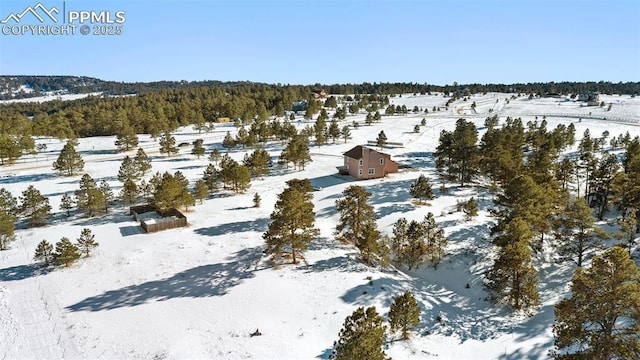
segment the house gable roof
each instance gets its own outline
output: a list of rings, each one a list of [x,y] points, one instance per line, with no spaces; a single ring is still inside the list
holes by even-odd
[[[363,152],[364,146],[358,145],[343,154],[345,156],[354,159],[361,159],[363,156]],[[367,148],[369,151],[377,153],[382,155],[390,159],[390,155],[385,153],[380,152],[373,149]]]

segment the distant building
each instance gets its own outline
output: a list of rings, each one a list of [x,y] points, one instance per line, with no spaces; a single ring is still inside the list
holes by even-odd
[[[381,178],[385,176],[389,173],[393,173],[398,172],[398,163],[392,160],[390,155],[375,150],[370,148],[359,145],[344,153],[344,165],[338,168],[341,174],[347,174],[359,179],[370,179]]]
[[[577,99],[579,101],[588,102],[589,104],[587,105],[591,106],[595,106],[599,105],[600,101],[598,93],[579,93]]]
[[[302,112],[306,110],[307,102],[307,100],[300,100],[302,101],[297,101],[293,102],[292,110],[296,113]]]

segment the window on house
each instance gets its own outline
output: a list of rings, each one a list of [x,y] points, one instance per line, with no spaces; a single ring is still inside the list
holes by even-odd
[[[384,165],[384,158],[380,158],[379,160],[379,164],[382,165]]]
[[[361,169],[359,169],[358,174],[361,175],[363,174],[363,170]]]
[[[363,166],[363,159],[359,159],[359,166]]]
[[[375,173],[375,168],[369,168],[368,170],[368,174],[370,175],[374,175]]]

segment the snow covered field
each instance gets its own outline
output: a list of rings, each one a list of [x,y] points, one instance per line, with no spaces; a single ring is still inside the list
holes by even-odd
[[[556,263],[552,252],[539,255],[534,263],[540,275],[541,306],[531,318],[488,303],[482,281],[494,255],[489,236],[491,196],[480,183],[462,188],[448,182],[449,193],[440,195],[433,155],[441,129],[453,130],[457,117],[466,117],[482,130],[484,119],[492,114],[520,117],[526,122],[545,115],[551,129],[559,123],[575,125],[578,141],[587,127],[594,137],[608,129],[611,137],[627,131],[640,136],[640,99],[627,96],[600,96],[611,107],[580,107],[581,103],[556,99],[517,99],[504,103],[509,94],[473,95],[468,102],[457,101],[445,112],[445,97],[404,95],[392,98],[392,103],[429,108],[429,112],[382,118],[382,122],[365,127],[363,113],[347,117],[345,124],[360,121],[360,129],[351,129],[353,139],[311,148],[313,161],[303,172],[274,165],[271,176],[254,180],[246,195],[216,194],[186,213],[189,226],[147,235],[122,207],[115,206],[108,214],[92,218],[70,217],[58,210],[61,196],[77,189],[80,176],[59,177],[50,168],[63,144],[55,139],[37,139],[47,144],[47,152],[0,169],[0,185],[18,197],[31,183],[49,198],[55,214],[47,227],[19,229],[10,250],[0,252],[0,359],[283,359],[327,359],[345,318],[359,306],[374,306],[386,317],[392,298],[410,289],[424,310],[418,332],[410,341],[389,341],[386,351],[393,359],[545,359],[552,346],[553,306],[566,295],[574,267]],[[380,230],[388,234],[398,217],[420,220],[431,211],[449,239],[448,254],[437,269],[425,264],[413,272],[370,268],[359,262],[357,249],[334,240],[333,233],[338,217],[333,204],[347,186],[359,184],[371,192]],[[278,194],[290,178],[307,178],[322,190],[313,193],[320,237],[311,244],[303,263],[273,268],[267,263],[261,236],[266,229]],[[336,166],[342,165],[342,153],[375,138],[382,129],[390,141],[402,142],[405,147],[385,150],[397,161],[411,168],[378,180],[360,181],[337,175]],[[84,227],[92,228],[100,245],[91,257],[82,259],[70,267],[44,271],[31,260],[36,246],[43,238],[54,244],[64,235],[75,241]],[[116,178],[124,153],[116,153],[112,137],[80,139],[79,148],[85,160],[85,169],[96,181],[107,180],[117,194],[121,185]],[[190,147],[180,148],[182,153],[169,159],[157,153],[157,143],[142,134],[139,141],[153,160],[153,171],[182,171],[192,184],[201,177],[208,160],[190,155]],[[234,127],[220,125],[211,133],[201,135],[186,127],[176,134],[177,144],[203,138],[207,153],[221,142],[227,130],[236,133]],[[430,179],[436,195],[430,206],[414,206],[409,191],[410,183],[422,173]],[[473,196],[479,200],[480,215],[469,222],[456,209],[456,202]],[[275,159],[285,144],[271,142],[265,147]],[[256,192],[262,196],[261,208],[252,208],[252,198]],[[248,150],[233,149],[230,156],[240,161]],[[624,122],[589,119],[589,113]],[[428,122],[415,134],[413,128],[425,116]],[[553,114],[584,116],[582,120]],[[431,113],[432,106],[442,107],[444,111]],[[249,336],[258,328],[263,336]],[[469,107],[476,100],[475,112]]]

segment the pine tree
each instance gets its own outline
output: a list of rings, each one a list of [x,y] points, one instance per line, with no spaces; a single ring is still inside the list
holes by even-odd
[[[341,136],[346,144],[347,140],[351,139],[351,133],[348,125],[345,125],[341,130]]]
[[[533,234],[528,228],[527,224],[521,219],[515,219],[510,224],[501,240],[502,244],[499,254],[487,276],[489,282],[487,286],[492,293],[493,299],[499,303],[505,303],[517,310],[530,308],[536,306],[541,302],[537,290],[538,276],[531,263],[531,251],[529,247],[529,242]]]
[[[250,185],[250,169],[230,158],[227,160],[221,161],[221,169],[219,173],[219,178],[225,185],[229,184],[232,190],[237,193],[243,193]]]
[[[222,142],[222,146],[227,149],[227,152],[232,148],[234,147],[236,143],[232,136],[231,136],[229,131],[228,130]]]
[[[478,205],[474,197],[471,197],[470,199],[463,203],[462,208],[462,210],[465,214],[466,220],[468,221],[472,219],[474,217],[478,215]]]
[[[346,318],[342,328],[339,334],[339,338],[334,344],[334,350],[330,357],[331,360],[353,360],[357,359],[378,360],[386,360],[390,359],[385,353],[382,348],[385,342],[385,337],[386,327],[384,326],[382,317],[377,313],[375,307],[370,307],[366,309],[363,307],[359,307],[350,316]]]
[[[622,219],[619,219],[618,223],[620,227],[621,232],[615,237],[622,239],[626,241],[625,245],[630,255],[636,242],[636,236],[638,225],[637,213],[635,209],[631,209]]]
[[[41,194],[32,184],[22,193],[21,199],[20,211],[24,216],[28,217],[31,226],[40,226],[46,224],[46,219],[50,216],[51,207],[49,204],[49,199]]]
[[[411,184],[410,193],[413,197],[419,199],[420,203],[422,204],[426,203],[422,199],[426,199],[430,200],[434,198],[434,195],[430,184],[425,176],[421,174],[415,181]]]
[[[109,184],[104,180],[100,183],[98,190],[99,190],[102,194],[104,201],[104,212],[108,212],[109,203],[114,200],[114,195],[112,190]]]
[[[426,230],[422,223],[413,220],[407,225],[406,241],[402,246],[400,252],[400,262],[404,264],[411,270],[423,261],[428,249],[425,240]]]
[[[0,188],[0,211],[4,211],[8,214],[16,215],[18,211],[18,207],[17,200],[9,191],[4,188]]]
[[[414,133],[419,133],[420,131],[420,127],[419,125],[415,125],[414,128]]]
[[[410,337],[410,332],[415,331],[420,321],[421,310],[416,300],[410,292],[406,291],[403,295],[395,296],[392,305],[391,303],[389,314],[389,323],[391,332],[401,331],[402,339],[407,341]]]
[[[372,194],[361,187],[356,185],[351,185],[343,191],[344,198],[336,201],[336,208],[340,215],[339,223],[336,227],[336,234],[340,234],[357,247],[361,252],[363,259],[368,265],[372,265],[378,262],[384,266],[388,261],[388,255],[389,249],[381,240],[381,235],[377,228],[373,207],[366,202]]]
[[[158,183],[154,185],[153,198],[153,203],[161,214],[171,209],[183,207],[188,208],[189,205],[195,205],[195,200],[188,188],[188,182],[179,171],[173,175],[168,172],[158,176],[154,182]]]
[[[406,218],[400,218],[395,223],[392,231],[391,244],[391,251],[396,256],[396,260],[400,261],[403,246],[407,243],[408,222],[407,222]]]
[[[159,142],[160,148],[159,150],[161,154],[167,154],[168,157],[170,157],[174,154],[178,154],[178,148],[175,146],[176,142],[175,138],[171,134],[168,130],[165,130],[161,136]]]
[[[191,154],[196,155],[198,160],[199,159],[201,158],[199,157],[205,154],[205,149],[203,146],[203,140],[201,139],[196,139],[193,143],[193,148]]]
[[[77,247],[79,252],[84,253],[85,257],[89,257],[92,250],[100,245],[95,240],[95,236],[89,228],[82,229],[80,237],[77,240]]]
[[[73,207],[75,202],[71,195],[70,195],[66,193],[62,196],[60,206],[60,210],[66,211],[67,217],[70,216],[70,211]]]
[[[381,148],[385,146],[387,142],[387,137],[383,130],[382,129],[379,133],[377,139],[376,137],[376,142],[377,146]]]
[[[301,191],[301,186],[290,185],[279,195],[273,212],[270,217],[272,221],[269,226],[267,231],[262,235],[267,244],[265,253],[273,255],[274,259],[280,257],[286,250],[290,250],[292,258],[292,263],[297,264],[296,253],[306,250],[309,243],[319,235],[319,230],[314,228],[315,216],[313,209],[314,206],[312,202],[313,195],[309,192]]]
[[[426,255],[430,257],[431,262],[435,265],[439,264],[443,256],[444,256],[447,244],[447,239],[444,233],[444,230],[438,227],[432,213],[428,212],[421,223],[424,233],[424,242],[426,245]]]
[[[340,215],[339,223],[336,227],[336,233],[341,234],[349,241],[356,245],[358,236],[364,224],[372,219],[376,219],[373,207],[366,202],[372,194],[360,186],[352,185],[343,190],[344,199],[335,200],[336,208]]]
[[[253,199],[253,203],[255,208],[259,208],[261,204],[261,198],[259,194],[257,193],[255,193]]]
[[[268,152],[262,148],[258,148],[250,154],[245,155],[244,164],[251,172],[252,176],[261,177],[269,174],[271,164],[271,160],[270,156]]]
[[[5,165],[5,163],[12,163],[22,155],[22,152],[18,140],[15,136],[8,134],[2,133],[0,136],[0,165]]]
[[[420,125],[422,126],[426,126],[426,118],[423,118],[421,121]]]
[[[309,152],[308,141],[305,136],[297,135],[292,138],[287,145],[280,155],[280,159],[281,159],[287,162],[292,162],[294,166],[300,169],[300,170],[304,170],[306,164],[311,161],[310,150]]]
[[[553,328],[556,350],[552,355],[557,359],[640,359],[640,288],[640,270],[623,248],[615,246],[606,251],[602,256],[594,256],[590,267],[586,269],[578,267],[572,279],[571,290],[571,297],[560,301],[555,307],[556,322]]]
[[[3,210],[0,210],[0,251],[8,249],[8,244],[16,239],[14,234],[15,228],[15,224],[16,218],[12,215]]]
[[[216,165],[218,164],[221,158],[221,155],[218,149],[216,148],[214,148],[210,154],[208,160],[211,162]]]
[[[144,177],[152,168],[151,160],[145,152],[143,148],[138,148],[138,149],[134,158],[133,161],[134,166],[137,172],[136,179]]]
[[[319,116],[316,121],[314,127],[315,142],[317,145],[321,145],[326,143],[327,141],[326,134],[327,132],[326,119],[321,116]]]
[[[607,233],[599,227],[595,225],[595,219],[591,214],[591,209],[584,198],[577,198],[574,203],[570,205],[568,211],[562,216],[560,226],[562,229],[559,252],[563,257],[573,260],[579,267],[581,267],[588,253],[596,249],[603,248],[602,240],[608,237]]]
[[[135,182],[131,179],[127,179],[124,183],[120,193],[120,197],[124,204],[134,204],[138,195],[138,188]]]
[[[44,266],[48,266],[52,264],[54,260],[53,245],[46,240],[42,240],[37,246],[35,251],[34,260],[37,261],[42,262]]]
[[[57,171],[62,175],[71,176],[78,172],[83,170],[84,166],[84,162],[80,154],[76,152],[76,150],[73,141],[68,141],[64,146],[57,159],[53,164],[53,169]]]
[[[64,237],[56,244],[56,249],[54,255],[54,259],[56,263],[64,264],[66,268],[75,261],[79,259],[81,255],[77,246],[72,243],[68,238]]]
[[[120,182],[124,183],[128,180],[134,180],[138,179],[139,172],[133,160],[129,156],[125,156],[119,170],[117,177]]]
[[[138,137],[134,129],[130,126],[123,126],[116,134],[116,138],[115,145],[119,151],[128,151],[132,148],[138,146]]]
[[[92,217],[96,213],[102,211],[105,207],[106,200],[103,193],[98,189],[96,183],[90,175],[84,174],[80,180],[79,189],[75,191],[75,201],[79,210],[85,212],[88,217]]]
[[[199,200],[201,205],[203,203],[203,199],[208,195],[209,191],[209,189],[205,181],[201,179],[200,179],[196,181],[194,188],[194,196]]]
[[[337,121],[334,118],[330,123],[330,125],[328,131],[329,136],[332,138],[332,141],[335,145],[336,140],[341,137],[341,130],[338,125]]]
[[[210,193],[216,190],[217,190],[218,186],[217,181],[218,183],[218,172],[214,165],[211,162],[205,169],[203,179]]]

